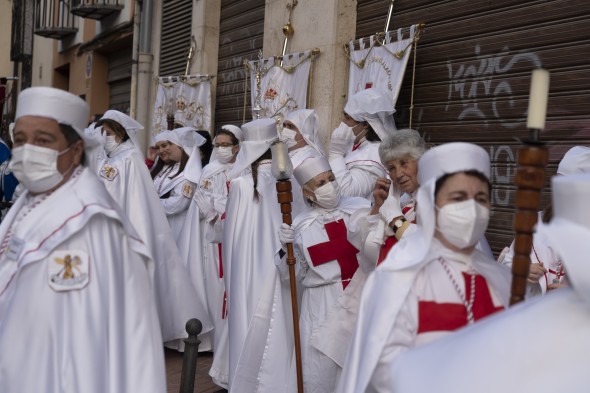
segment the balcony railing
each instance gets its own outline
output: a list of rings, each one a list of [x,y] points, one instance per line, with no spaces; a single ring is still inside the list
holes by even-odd
[[[75,21],[75,17],[70,11],[70,0],[36,0],[35,5],[35,34],[46,37],[56,39],[61,39],[67,36],[74,34],[78,31]]]
[[[88,18],[98,20],[102,19],[114,13],[119,12],[124,6],[124,0],[71,0],[72,4],[72,8],[71,12],[75,15],[85,18]]]

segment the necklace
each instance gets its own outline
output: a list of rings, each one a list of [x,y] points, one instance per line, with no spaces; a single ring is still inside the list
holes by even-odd
[[[169,173],[174,169],[175,165],[171,165],[167,170],[163,170],[157,175],[155,180],[160,182],[159,183],[157,190],[159,196],[164,183],[164,181]]]
[[[451,281],[457,293],[464,304],[467,311],[467,320],[468,324],[474,324],[473,307],[475,297],[475,292],[476,274],[467,273],[470,275],[470,296],[468,300],[458,284],[447,263],[446,260],[439,256],[438,260],[442,265],[447,275]]]
[[[18,214],[10,228],[7,232],[0,246],[0,257],[4,255],[12,239],[14,231],[29,213],[33,210],[49,197],[56,190],[53,190],[37,196],[37,200],[34,201],[25,211],[21,210]],[[71,176],[68,182],[73,180],[77,178],[83,170],[82,166],[78,166],[74,171]]]

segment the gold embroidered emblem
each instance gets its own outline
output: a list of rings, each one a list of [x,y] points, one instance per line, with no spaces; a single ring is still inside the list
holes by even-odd
[[[80,289],[86,286],[89,281],[89,259],[87,253],[80,251],[55,251],[49,258],[48,279],[50,287],[57,291],[65,291],[75,289]]]
[[[207,190],[211,189],[212,185],[212,183],[209,179],[205,179],[201,184],[201,189],[206,190]]]
[[[100,172],[100,176],[110,181],[112,181],[118,174],[118,169],[110,165],[106,164],[101,168]]]
[[[182,188],[182,195],[187,198],[192,198],[194,191],[195,187],[194,186],[191,182],[185,181]]]

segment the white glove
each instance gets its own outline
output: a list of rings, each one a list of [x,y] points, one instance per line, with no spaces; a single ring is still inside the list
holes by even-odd
[[[393,181],[389,191],[389,195],[380,208],[379,213],[381,217],[385,222],[388,226],[395,217],[403,216],[403,214],[400,205],[400,201],[401,193],[398,187],[397,187]]]
[[[279,239],[284,249],[286,249],[286,244],[290,243],[294,243],[295,239],[295,232],[291,225],[285,224],[287,223],[282,223],[280,228],[279,231]]]
[[[193,194],[193,198],[207,221],[211,220],[217,215],[217,211],[214,208],[213,201],[212,203],[211,197],[208,196],[203,192],[197,188]]]
[[[354,134],[349,126],[342,122],[339,127],[334,130],[331,136],[330,144],[329,149],[329,158],[332,159],[344,156],[351,148],[354,142],[355,138]]]

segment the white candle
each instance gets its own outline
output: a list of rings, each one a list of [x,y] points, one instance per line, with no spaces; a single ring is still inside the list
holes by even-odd
[[[549,87],[549,71],[540,68],[533,70],[532,75],[530,89],[528,112],[527,127],[530,129],[544,129],[545,126]]]

